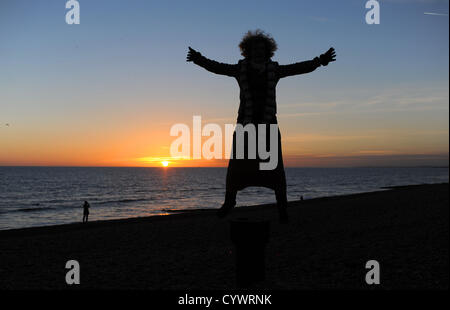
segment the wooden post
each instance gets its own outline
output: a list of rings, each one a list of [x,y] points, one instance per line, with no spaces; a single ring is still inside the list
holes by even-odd
[[[265,280],[265,248],[269,238],[270,225],[269,221],[257,220],[250,220],[246,218],[240,218],[235,220],[230,220],[230,227],[231,239],[235,246],[236,252],[235,256],[236,260],[236,279],[238,287],[249,287],[252,283]]]

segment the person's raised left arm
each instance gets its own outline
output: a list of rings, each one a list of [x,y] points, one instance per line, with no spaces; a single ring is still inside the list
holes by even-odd
[[[278,66],[278,77],[281,78],[289,76],[297,75],[302,74],[309,73],[313,71],[322,65],[323,66],[327,66],[331,62],[335,61],[336,54],[334,48],[330,48],[327,52],[317,57],[312,60],[300,62],[292,64],[286,65],[282,65]]]

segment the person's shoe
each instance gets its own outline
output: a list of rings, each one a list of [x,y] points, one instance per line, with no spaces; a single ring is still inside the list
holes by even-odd
[[[224,203],[221,208],[217,211],[217,215],[219,218],[223,218],[227,216],[231,211],[234,208],[235,204],[230,204]]]

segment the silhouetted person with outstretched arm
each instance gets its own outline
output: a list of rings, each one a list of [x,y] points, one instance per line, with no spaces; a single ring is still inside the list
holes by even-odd
[[[239,45],[243,59],[236,64],[224,64],[207,58],[190,47],[187,56],[187,61],[191,61],[211,72],[236,78],[240,88],[240,102],[237,123],[243,125],[254,124],[257,129],[259,124],[277,124],[275,91],[277,82],[282,78],[311,72],[321,66],[326,66],[331,62],[335,61],[335,52],[332,47],[325,53],[311,60],[285,65],[280,65],[271,59],[277,49],[277,45],[274,39],[260,30],[248,32],[243,38]],[[274,189],[281,222],[288,222],[286,183],[281,147],[281,136],[278,130],[278,164],[274,170],[260,170],[259,164],[264,161],[259,158],[253,159],[248,159],[248,137],[245,138],[245,154],[244,159],[236,159],[236,130],[233,139],[233,149],[227,172],[225,202],[218,212],[218,217],[225,217],[236,204],[236,196],[238,191],[250,186],[260,186]],[[266,138],[270,137],[269,126],[266,126]]]
[[[87,223],[88,222],[89,212],[90,204],[86,201],[84,201],[83,208],[83,223]]]

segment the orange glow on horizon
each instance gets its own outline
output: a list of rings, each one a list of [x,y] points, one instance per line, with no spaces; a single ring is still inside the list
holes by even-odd
[[[169,135],[170,121],[164,123],[150,122],[146,119],[140,120],[138,116],[128,117],[126,122],[114,123],[104,122],[100,131],[97,123],[92,122],[82,127],[73,124],[70,119],[64,121],[68,124],[53,124],[58,130],[49,125],[40,127],[33,123],[16,125],[0,130],[0,166],[93,166],[124,167],[164,167],[163,162],[167,162],[169,168],[186,167],[227,167],[229,159],[194,159],[190,157],[170,157],[170,146],[175,138]],[[302,133],[295,123],[289,128],[289,122],[285,122],[288,128],[284,129],[285,134],[282,139],[284,165],[294,167],[376,165],[445,165],[448,161],[448,130],[429,130],[429,131],[394,129],[355,132],[342,130],[339,134],[326,133]],[[133,126],[127,128],[126,124],[130,124],[133,118]],[[208,138],[204,137],[202,143]]]

